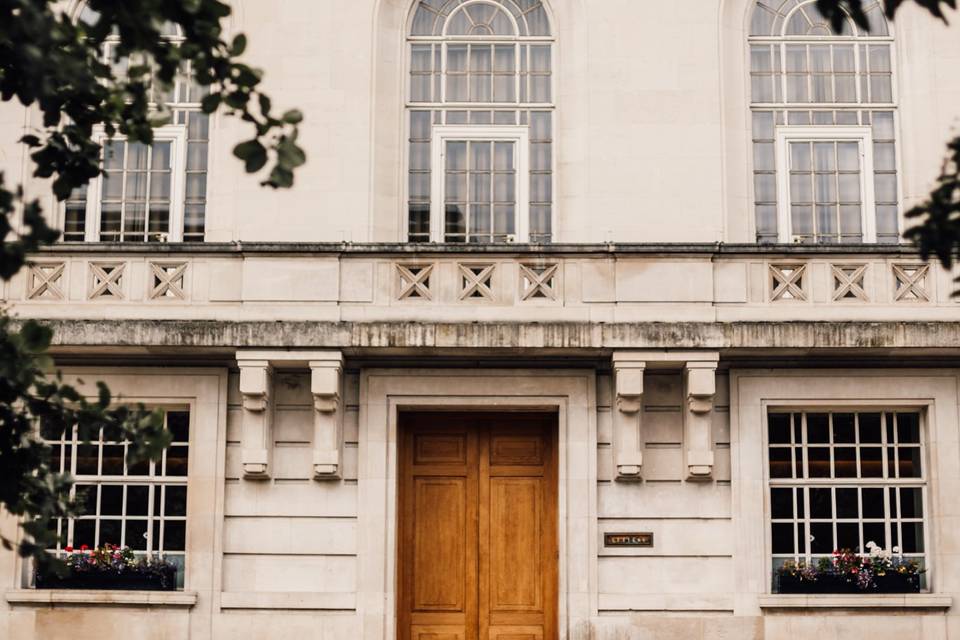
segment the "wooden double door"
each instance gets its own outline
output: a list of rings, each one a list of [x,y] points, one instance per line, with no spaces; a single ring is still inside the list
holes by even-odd
[[[403,640],[555,640],[557,636],[557,414],[506,413],[401,413],[399,452],[398,607],[398,639]]]

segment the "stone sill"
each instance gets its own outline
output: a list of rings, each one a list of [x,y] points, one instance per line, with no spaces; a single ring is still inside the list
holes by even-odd
[[[5,600],[12,605],[40,606],[73,605],[170,607],[177,608],[192,608],[197,602],[197,593],[189,591],[120,591],[98,590],[54,590],[19,589],[6,591]]]
[[[835,595],[805,594],[773,595],[759,596],[758,603],[761,609],[769,610],[774,609],[913,609],[946,610],[952,606],[952,596],[922,594],[917,594]]]

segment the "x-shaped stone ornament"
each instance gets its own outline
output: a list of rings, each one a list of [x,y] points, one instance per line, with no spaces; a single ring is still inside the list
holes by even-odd
[[[489,285],[495,266],[496,265],[478,266],[465,265],[461,264],[459,268],[464,284],[460,296],[461,300],[480,297],[487,299],[494,299],[493,292]]]
[[[771,272],[777,283],[771,295],[771,300],[775,301],[784,299],[805,300],[806,296],[802,287],[802,279],[805,273],[806,265],[786,266],[780,266],[770,265]]]
[[[556,294],[552,282],[559,269],[559,264],[554,264],[546,267],[538,274],[536,268],[521,264],[520,267],[522,280],[524,284],[523,291],[521,299],[525,301],[535,297],[544,297],[552,300],[556,300]]]
[[[410,298],[418,298],[431,299],[431,295],[429,285],[429,279],[433,269],[433,265],[417,266],[407,266],[396,264],[399,273],[401,286],[398,298],[402,300]]]
[[[836,284],[832,300],[836,301],[851,297],[866,301],[868,297],[863,284],[866,271],[867,265],[852,266],[848,267],[832,265],[832,271]],[[853,273],[848,273],[851,269]]]
[[[155,299],[165,297],[173,297],[179,299],[185,299],[185,293],[182,284],[183,278],[187,267],[187,263],[177,264],[150,263],[153,272],[155,285],[151,291],[150,298]]]
[[[38,299],[46,296],[50,298],[63,300],[64,296],[63,292],[60,286],[60,282],[65,270],[65,263],[49,264],[44,264],[40,263],[31,265],[31,274],[30,289],[27,296],[28,299]]]
[[[109,265],[104,265],[92,263],[90,266],[93,280],[91,291],[89,296],[91,299],[106,296],[111,296],[119,298],[123,298],[123,293],[120,281],[126,266],[122,263]]]
[[[924,264],[922,265],[894,265],[892,267],[897,283],[897,289],[895,296],[895,301],[913,300],[929,301],[930,298],[925,286],[925,282],[929,269],[929,265]]]

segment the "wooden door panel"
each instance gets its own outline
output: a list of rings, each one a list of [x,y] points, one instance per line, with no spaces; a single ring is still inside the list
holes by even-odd
[[[414,529],[415,549],[413,563],[415,567],[413,610],[418,612],[439,611],[464,612],[468,595],[465,581],[467,554],[465,546],[467,538],[467,478],[421,477],[414,480]]]
[[[452,628],[433,626],[413,626],[411,635],[413,640],[465,640],[464,630],[461,628]]]
[[[542,611],[541,550],[542,535],[541,524],[542,499],[541,478],[490,478],[489,576],[489,610],[491,614],[503,611]]]
[[[401,414],[399,439],[398,534],[398,640],[555,640],[557,607],[556,542],[557,538],[556,415],[545,414],[441,413]]]

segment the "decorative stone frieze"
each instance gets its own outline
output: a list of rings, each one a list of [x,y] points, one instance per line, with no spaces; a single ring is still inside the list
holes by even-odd
[[[614,432],[613,436],[615,475],[616,480],[640,480],[643,460],[642,415],[644,384],[644,374],[646,363],[642,356],[627,352],[618,352],[613,355],[614,378],[616,401],[613,423]]]
[[[433,298],[431,283],[434,268],[434,264],[396,264],[397,276],[397,300],[429,300]]]
[[[793,263],[789,264],[769,264],[771,287],[770,302],[782,301],[807,301],[807,295],[805,290],[807,265],[800,263]]]
[[[173,299],[178,300],[186,300],[186,289],[185,285],[187,266],[186,262],[169,263],[165,262],[150,262],[149,296],[151,300]]]
[[[719,358],[718,354],[705,354],[703,360],[688,360],[685,365],[684,376],[686,403],[684,422],[684,447],[688,479],[707,479],[712,477],[714,466],[713,410],[716,391],[716,371]]]
[[[459,299],[463,301],[468,300],[494,300],[493,283],[493,276],[497,265],[491,264],[469,264],[459,263],[458,268],[460,287]]]
[[[261,359],[245,360],[238,354],[238,362],[240,369],[240,391],[242,398],[243,415],[242,424],[242,444],[241,463],[244,477],[248,479],[269,479],[273,446],[273,419],[271,402],[272,380],[273,371],[269,360]]]
[[[313,396],[315,414],[314,423],[313,477],[318,480],[341,478],[343,473],[343,446],[342,425],[343,419],[341,386],[342,380],[343,357],[340,352],[332,351],[325,359],[314,359],[309,362],[311,373],[311,392]]]
[[[558,300],[559,278],[560,263],[541,264],[521,263],[519,267],[520,281],[520,300],[525,301],[540,299]]]
[[[64,278],[66,263],[62,262],[36,262],[29,265],[27,292],[26,299],[31,300],[64,300]]]
[[[88,298],[92,300],[99,299],[110,299],[121,300],[125,299],[124,290],[124,285],[126,266],[126,262],[90,262],[89,267],[89,279]]]
[[[833,286],[832,301],[870,301],[866,290],[865,281],[868,265],[864,264],[854,265],[839,265],[833,264],[831,268]]]
[[[932,299],[927,285],[930,269],[928,264],[918,263],[914,264],[892,264],[892,272],[894,280],[894,302],[928,302]]]

